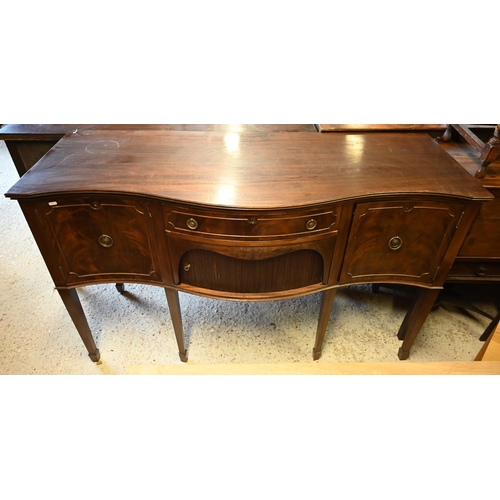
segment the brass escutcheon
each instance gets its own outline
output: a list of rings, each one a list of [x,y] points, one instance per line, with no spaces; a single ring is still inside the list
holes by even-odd
[[[317,225],[317,221],[314,219],[310,219],[306,224],[306,228],[309,230],[311,230],[315,229]]]
[[[388,245],[391,250],[398,250],[402,245],[402,238],[398,236],[395,236],[389,240]]]
[[[114,242],[112,237],[108,236],[110,235],[101,235],[98,239],[99,244],[104,247],[107,248],[108,248],[112,247]]]
[[[186,223],[188,228],[192,230],[193,230],[197,229],[198,225],[198,222],[193,218],[189,218]]]

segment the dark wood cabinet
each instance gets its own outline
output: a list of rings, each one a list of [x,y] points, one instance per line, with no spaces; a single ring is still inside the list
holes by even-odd
[[[493,198],[428,136],[416,134],[362,134],[352,137],[325,134],[239,133],[237,145],[227,143],[225,133],[151,130],[83,130],[64,136],[6,195],[19,201],[55,284],[94,362],[100,357],[74,288],[83,284],[141,282],[164,287],[182,360],[187,361],[178,291],[231,300],[272,300],[319,292],[323,294],[313,354],[318,360],[337,288],[354,283],[407,283],[421,288],[397,335],[402,342],[399,359],[406,359],[414,341],[483,202]]]
[[[483,205],[471,226],[462,246],[459,251],[447,278],[448,283],[472,283],[477,284],[500,283],[500,159],[497,160],[488,165],[484,176],[476,180],[494,196],[493,200]],[[459,138],[454,142],[441,142],[441,147],[460,163],[467,172],[472,176],[482,168],[482,161],[476,150]],[[481,136],[486,142],[492,131],[485,127],[485,135]],[[477,134],[481,134],[482,129],[474,129]]]

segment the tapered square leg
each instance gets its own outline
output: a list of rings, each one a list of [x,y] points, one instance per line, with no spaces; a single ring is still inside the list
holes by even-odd
[[[398,356],[400,360],[404,360],[408,358],[410,353],[410,349],[433,306],[441,290],[439,289],[422,289],[416,296],[401,325],[397,338],[404,341],[398,352]]]
[[[180,360],[184,362],[188,362],[187,351],[185,347],[181,313],[179,300],[178,293],[176,290],[165,288],[165,291],[169,308],[174,330],[178,346]]]
[[[93,362],[98,362],[100,358],[100,353],[96,345],[90,329],[84,312],[76,290],[72,289],[67,290],[63,289],[58,289],[59,294],[82,340],[88,351],[88,355]]]
[[[322,293],[322,299],[318,322],[317,331],[315,340],[315,344],[313,350],[313,360],[317,360],[321,357],[322,351],[322,347],[325,334],[334,300],[336,295],[337,289],[330,289]]]

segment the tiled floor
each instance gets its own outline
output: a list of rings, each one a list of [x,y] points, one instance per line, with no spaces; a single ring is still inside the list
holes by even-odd
[[[112,284],[79,288],[81,300],[102,356],[100,364],[92,363],[57,293],[17,203],[2,196],[0,200],[0,223],[2,238],[0,250],[0,374],[123,374],[130,365],[173,364],[180,363],[164,293],[161,288],[126,284],[127,293],[120,295]],[[258,303],[244,303],[214,300],[181,294],[181,306],[189,350],[189,358],[191,363],[312,363],[312,353],[320,296],[316,295],[287,300]],[[404,291],[397,294],[383,288],[376,294],[367,286],[351,286],[338,291],[327,331],[322,356],[318,363],[340,361],[398,361],[397,354],[400,343],[396,335],[408,305],[408,296]],[[483,344],[478,340],[489,321],[478,314],[466,315],[452,307],[441,308],[431,313],[413,347],[409,361],[471,361]],[[0,184],[3,194],[16,182],[18,176],[4,143],[0,141]],[[492,314],[496,309],[488,300],[488,289],[474,289],[467,292],[473,294],[476,303]]]

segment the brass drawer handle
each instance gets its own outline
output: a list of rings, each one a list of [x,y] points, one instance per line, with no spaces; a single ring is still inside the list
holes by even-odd
[[[189,218],[186,223],[188,228],[192,230],[194,230],[198,228],[198,222],[193,218]]]
[[[317,225],[317,221],[314,219],[310,219],[306,224],[306,228],[309,230],[313,230],[315,229]]]
[[[108,235],[102,234],[98,239],[99,244],[104,247],[107,248],[109,248],[113,246],[114,242],[113,238]]]
[[[389,240],[388,245],[391,250],[397,250],[402,247],[403,242],[401,237],[397,236],[395,236]]]
[[[479,276],[486,276],[487,274],[487,268],[484,266],[478,266],[476,270],[476,274]]]

